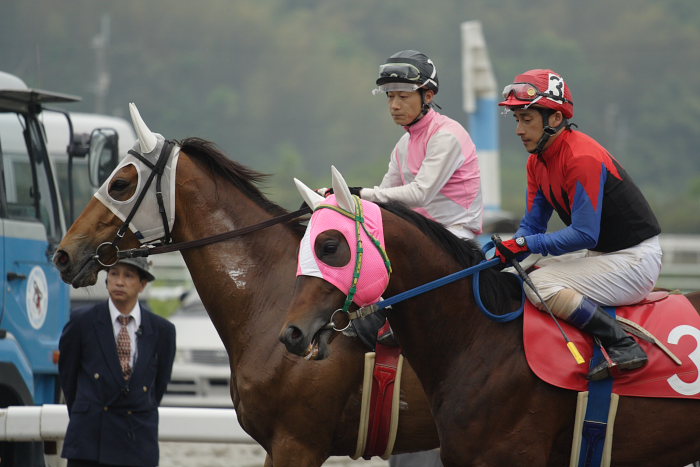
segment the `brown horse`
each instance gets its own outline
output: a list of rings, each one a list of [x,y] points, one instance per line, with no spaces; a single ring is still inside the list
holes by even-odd
[[[289,355],[277,339],[277,334],[285,319],[284,311],[293,291],[297,247],[304,227],[297,223],[280,224],[227,241],[182,251],[196,288],[228,352],[231,371],[231,395],[240,425],[268,452],[265,466],[320,466],[329,456],[354,455],[360,414],[364,350],[358,339],[341,336],[333,340],[334,357],[326,361],[309,361]],[[172,237],[175,242],[189,241],[256,224],[287,212],[263,196],[256,186],[262,175],[228,159],[209,142],[194,138],[181,142],[175,177],[175,220],[172,227]],[[101,266],[92,259],[99,244],[112,241],[123,222],[94,197],[59,245],[55,260],[64,280],[76,287],[93,284]],[[438,447],[437,435],[426,398],[413,371],[404,364],[400,419],[394,452],[410,452]],[[115,172],[103,188],[116,200],[136,198],[136,165],[127,165]],[[132,232],[128,231],[119,246],[123,248],[138,247],[139,243]],[[139,132],[142,148],[145,140],[152,140],[146,129]],[[143,124],[135,121],[137,129]]]
[[[387,316],[406,357],[418,375],[430,400],[440,439],[442,460],[446,466],[561,466],[568,465],[573,434],[576,393],[549,385],[536,377],[527,364],[523,350],[522,320],[501,324],[488,319],[475,305],[471,281],[460,281],[393,305]],[[621,397],[615,423],[612,459],[615,466],[682,466],[700,458],[700,401],[688,399],[666,399]],[[475,244],[459,241],[441,226],[399,205],[380,205],[386,251],[394,271],[383,297],[389,297],[476,264],[485,258]],[[281,330],[280,338],[292,353],[305,354],[310,346],[316,346],[318,357],[334,358],[333,352],[325,346],[328,323],[335,320],[334,312],[343,306],[347,295],[321,278],[300,275],[297,279],[294,297],[288,309],[288,321]],[[340,233],[337,222],[327,230],[319,229],[310,247],[319,262],[336,267],[353,264],[347,237]],[[510,311],[514,294],[510,274],[489,270],[482,273],[480,291],[493,311]],[[310,224],[325,222],[317,215],[331,209],[317,209]],[[700,310],[700,293],[688,296]],[[340,190],[334,185],[337,200]]]

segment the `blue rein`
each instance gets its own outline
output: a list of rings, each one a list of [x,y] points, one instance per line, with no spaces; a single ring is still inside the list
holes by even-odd
[[[473,274],[472,282],[475,300],[481,311],[489,318],[497,322],[508,322],[518,318],[522,315],[524,307],[525,299],[523,289],[523,298],[519,309],[502,315],[497,315],[489,312],[483,303],[480,292],[480,271],[494,266],[500,263],[500,259],[496,257],[489,260],[485,260],[474,266],[459,271],[395,295],[389,298],[368,306],[362,307],[356,311],[350,313],[351,319],[361,318],[377,311],[388,307],[396,303],[400,302],[443,286]],[[494,247],[493,242],[488,242],[481,250],[488,251]]]

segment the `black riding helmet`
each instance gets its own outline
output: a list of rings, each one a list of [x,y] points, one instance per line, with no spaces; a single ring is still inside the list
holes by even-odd
[[[432,90],[436,94],[438,93],[439,83],[435,66],[428,56],[416,50],[404,50],[396,53],[389,57],[384,64],[380,65],[379,70],[379,76],[376,82],[378,87],[375,93],[381,93],[388,92],[392,90],[416,90],[424,88]],[[392,89],[391,83],[402,83],[410,85],[408,86],[396,86],[397,89]]]
[[[441,108],[433,103],[428,104],[425,99],[425,93],[428,89],[437,94],[439,85],[436,68],[431,59],[421,52],[413,50],[404,50],[394,54],[383,64],[379,68],[379,76],[376,81],[377,87],[371,92],[375,95],[395,91],[419,91],[422,102],[422,111],[409,126],[421,119],[430,109],[432,105]]]

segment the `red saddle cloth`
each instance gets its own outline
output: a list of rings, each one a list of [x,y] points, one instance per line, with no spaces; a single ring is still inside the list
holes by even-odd
[[[649,363],[644,368],[623,374],[616,379],[613,386],[613,393],[625,396],[684,398],[700,399],[700,315],[684,295],[670,295],[656,292],[640,304],[616,308],[616,313],[641,325],[653,335],[682,361],[682,365],[678,365],[656,345],[635,337],[649,357]],[[588,391],[588,382],[586,378],[593,353],[593,338],[559,319],[560,324],[587,362],[578,366],[568,350],[561,334],[549,314],[539,310],[528,302],[524,314],[524,345],[528,363],[533,372],[544,381],[555,386],[578,391]]]

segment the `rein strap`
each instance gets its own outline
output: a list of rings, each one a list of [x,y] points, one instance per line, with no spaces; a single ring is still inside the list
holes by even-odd
[[[365,317],[379,310],[389,307],[394,304],[422,294],[469,276],[474,274],[474,287],[475,291],[474,296],[481,310],[486,316],[495,321],[502,322],[512,321],[522,315],[524,307],[524,295],[522,305],[518,310],[501,315],[497,315],[490,312],[484,306],[480,296],[478,282],[479,272],[494,266],[500,263],[500,258],[495,257],[489,260],[485,260],[476,265],[456,272],[400,293],[374,304],[359,308],[358,310],[348,313],[349,319],[352,320]]]
[[[459,271],[400,293],[389,298],[368,306],[362,307],[353,312],[349,313],[351,319],[361,318],[377,311],[388,307],[394,304],[422,294],[473,274],[477,272],[494,266],[500,262],[500,258],[492,258],[494,259],[482,262],[474,266]]]
[[[145,247],[126,250],[118,252],[118,258],[146,257],[150,255],[159,254],[189,249],[223,241],[240,236],[300,217],[311,212],[311,209],[307,206],[296,211],[275,217],[254,225],[204,238],[190,241],[165,245],[154,247]]]

